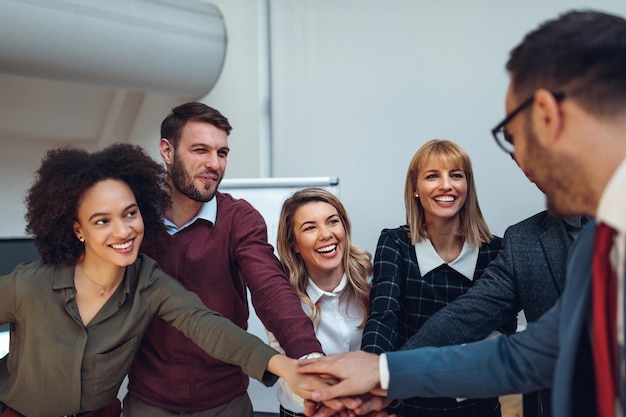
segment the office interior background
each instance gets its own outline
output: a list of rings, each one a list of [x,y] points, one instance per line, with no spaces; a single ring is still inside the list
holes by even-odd
[[[297,177],[331,176],[339,178],[339,194],[352,219],[354,243],[373,252],[381,229],[405,224],[403,189],[407,166],[414,152],[430,138],[445,138],[458,142],[472,157],[481,209],[494,233],[501,235],[507,226],[545,208],[544,196],[496,145],[489,131],[504,117],[504,98],[509,79],[504,68],[510,49],[542,21],[574,8],[593,8],[626,16],[626,3],[620,0],[510,0],[443,1],[403,0],[210,0],[110,0],[106,2],[75,0],[0,0],[0,196],[0,238],[25,236],[23,198],[41,158],[48,149],[68,145],[94,149],[119,141],[141,145],[158,160],[159,124],[172,107],[190,100],[202,101],[222,111],[233,125],[226,178]],[[118,71],[134,63],[133,74],[126,76]]]
[[[154,0],[0,0],[0,239],[25,237],[23,200],[39,162],[48,149],[69,145],[93,150],[115,142],[133,143],[143,147],[158,161],[159,124],[173,106],[195,99],[219,109],[233,124],[226,178],[338,177],[339,192],[353,223],[353,241],[373,253],[381,229],[405,223],[403,192],[407,166],[416,149],[432,138],[450,139],[460,144],[472,158],[480,205],[493,232],[501,237],[506,227],[546,208],[544,196],[494,142],[490,130],[505,116],[504,99],[509,79],[504,67],[510,50],[541,22],[571,9],[592,8],[626,16],[626,3],[622,0],[443,0]]]

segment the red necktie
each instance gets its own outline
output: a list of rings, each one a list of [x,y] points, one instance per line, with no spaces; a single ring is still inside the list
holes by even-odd
[[[615,415],[617,368],[616,318],[617,300],[617,285],[615,273],[611,264],[609,255],[613,242],[615,230],[603,223],[596,226],[593,257],[593,341],[592,346],[596,385],[596,398],[599,417],[609,417]]]

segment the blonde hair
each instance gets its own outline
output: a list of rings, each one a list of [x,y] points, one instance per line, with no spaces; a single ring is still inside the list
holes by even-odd
[[[363,328],[368,315],[370,286],[368,280],[372,273],[372,257],[369,252],[354,246],[351,239],[351,225],[345,208],[338,198],[329,191],[319,188],[306,188],[296,192],[284,202],[280,215],[277,234],[277,250],[282,264],[289,278],[291,284],[302,301],[310,307],[310,316],[313,322],[317,324],[321,317],[321,310],[311,301],[306,292],[308,281],[308,274],[301,256],[294,251],[295,239],[294,226],[293,222],[296,211],[302,206],[311,202],[323,202],[332,205],[336,210],[345,230],[345,248],[343,256],[343,263],[347,284],[340,297],[346,297],[350,300],[355,299],[364,311],[363,320],[358,328]]]
[[[467,195],[466,200],[459,213],[461,224],[461,234],[466,242],[478,246],[484,242],[489,242],[493,236],[481,212],[475,187],[471,161],[467,153],[457,144],[448,140],[433,139],[423,145],[414,155],[409,165],[406,177],[404,198],[406,210],[406,219],[409,226],[411,240],[414,245],[427,237],[424,209],[419,198],[415,196],[418,175],[428,161],[434,159],[439,161],[448,166],[462,169],[466,175],[467,185]]]

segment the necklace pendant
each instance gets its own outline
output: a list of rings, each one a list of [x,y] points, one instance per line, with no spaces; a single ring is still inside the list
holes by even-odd
[[[103,287],[101,287],[100,292],[100,296],[104,296],[105,292],[105,288]]]

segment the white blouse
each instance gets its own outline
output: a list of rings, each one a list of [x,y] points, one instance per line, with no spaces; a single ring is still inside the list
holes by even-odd
[[[313,303],[319,306],[321,313],[320,321],[315,325],[316,335],[326,355],[360,350],[362,330],[357,328],[362,322],[364,317],[363,309],[356,300],[340,296],[347,283],[347,278],[345,274],[335,289],[331,292],[325,291],[316,286],[314,282],[309,278],[307,289],[307,294]],[[304,410],[303,399],[295,394],[293,392],[285,381],[281,377],[277,394],[278,399],[283,408],[301,414]],[[267,330],[269,345],[283,353],[285,353],[272,333]],[[309,315],[310,307],[302,301],[303,310]]]

